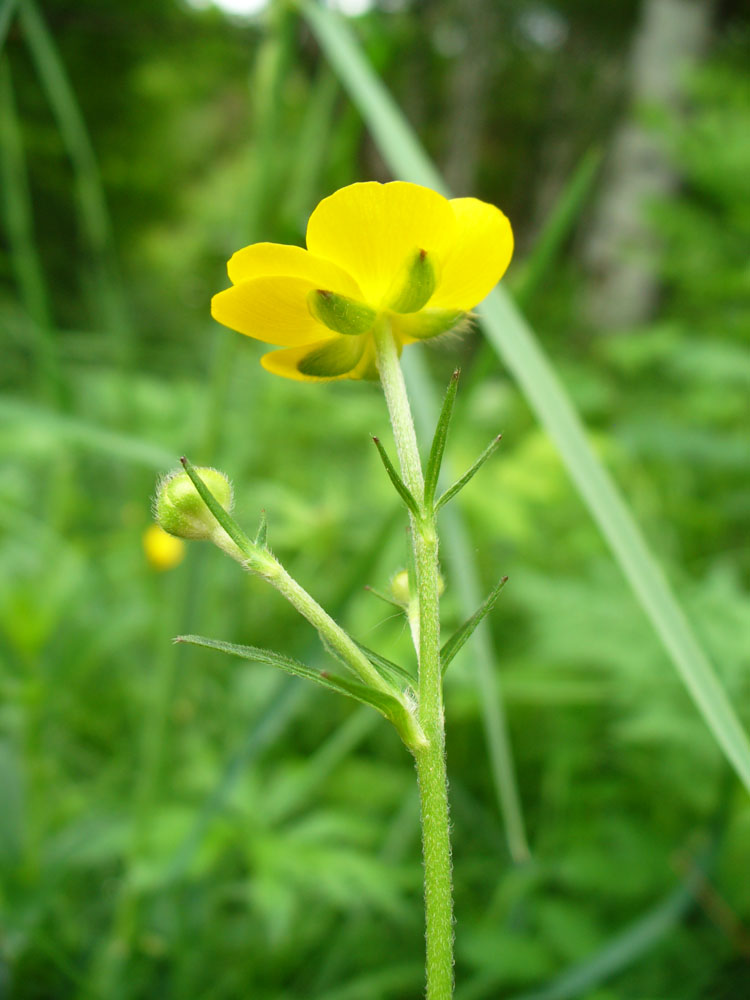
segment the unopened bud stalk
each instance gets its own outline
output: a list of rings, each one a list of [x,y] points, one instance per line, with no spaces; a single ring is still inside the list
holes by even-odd
[[[242,565],[246,570],[258,574],[278,590],[317,630],[321,637],[366,685],[397,699],[406,708],[403,694],[380,675],[367,657],[307,591],[296,582],[267,548],[250,541],[229,514],[232,502],[232,491],[227,477],[215,469],[196,468],[183,457],[184,472],[176,472],[161,481],[155,503],[155,516],[164,529],[180,537],[210,540]],[[411,712],[407,710],[408,731],[400,730],[407,744],[413,748],[420,745],[424,738]]]

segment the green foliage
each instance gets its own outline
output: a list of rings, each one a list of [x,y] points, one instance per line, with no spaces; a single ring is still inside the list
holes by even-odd
[[[384,664],[414,665],[404,617],[363,593],[365,583],[384,589],[406,558],[403,517],[367,437],[387,426],[383,404],[374,386],[284,384],[259,370],[257,345],[208,326],[207,302],[236,243],[258,238],[301,241],[305,216],[320,194],[376,170],[359,123],[295,19],[278,18],[271,30],[161,3],[115,6],[40,4],[90,134],[112,219],[137,364],[125,369],[74,193],[76,183],[17,21],[12,22],[4,51],[17,104],[33,213],[32,237],[52,310],[51,336],[70,408],[63,412],[41,388],[35,319],[20,301],[7,215],[2,216],[3,399],[0,403],[0,990],[16,1000],[78,997],[351,1000],[415,997],[421,988],[421,870],[411,760],[379,715],[265,667],[170,643],[173,635],[194,630],[277,649],[325,671],[326,655],[279,598],[212,549],[193,546],[180,567],[163,576],[147,565],[141,545],[156,477],[185,453],[233,472],[238,523],[251,526],[268,509],[273,548],[322,604]],[[750,809],[605,551],[550,444],[509,378],[496,369],[472,381],[474,338],[437,344],[428,365],[443,386],[459,360],[467,375],[445,451],[450,468],[469,468],[482,441],[503,430],[504,448],[444,511],[445,638],[479,605],[451,558],[451,516],[461,506],[485,592],[503,571],[513,579],[485,623],[499,655],[490,681],[502,687],[534,861],[511,866],[493,792],[496,772],[481,733],[489,699],[474,670],[482,655],[481,626],[450,666],[446,699],[457,890],[459,999],[575,996],[593,1000],[743,996],[748,990],[743,931],[750,923],[747,859]],[[744,34],[738,29],[694,79],[688,124],[659,123],[684,176],[682,192],[650,208],[663,242],[664,303],[654,324],[605,339],[579,328],[581,283],[573,251],[557,257],[531,307],[602,457],[624,485],[746,727],[750,660],[747,405],[749,383],[746,178],[750,152]],[[531,208],[552,80],[567,67],[576,142],[586,147],[608,107],[590,100],[590,88],[630,19],[632,5],[615,4],[610,21],[573,0],[559,5],[576,31],[558,56],[522,47],[514,28],[503,35],[482,150],[479,193],[505,206],[508,189],[518,233],[531,233]],[[357,26],[436,150],[455,59],[431,47],[434,33],[409,9],[374,12]],[[421,96],[408,74],[426,64],[431,85]],[[263,51],[247,95],[247,58]],[[453,4],[444,23],[461,28],[462,11]]]

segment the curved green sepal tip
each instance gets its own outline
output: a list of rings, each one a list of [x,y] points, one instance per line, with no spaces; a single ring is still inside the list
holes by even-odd
[[[433,260],[426,250],[417,248],[406,260],[394,279],[386,299],[386,307],[397,313],[413,313],[423,308],[432,296],[437,284],[437,276]]]

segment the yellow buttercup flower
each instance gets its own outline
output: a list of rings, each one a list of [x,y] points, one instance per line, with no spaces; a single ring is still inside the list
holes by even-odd
[[[185,553],[185,544],[181,539],[169,534],[156,524],[152,524],[144,531],[142,540],[144,551],[148,562],[155,570],[164,571],[174,568],[183,560]]]
[[[306,238],[307,248],[259,242],[234,253],[227,266],[232,286],[212,297],[212,315],[220,323],[263,342],[286,348],[265,354],[261,361],[266,370],[289,378],[312,381],[377,377],[372,331],[378,323],[388,322],[399,346],[438,335],[455,327],[493,288],[507,268],[514,247],[510,223],[498,208],[474,198],[447,199],[433,190],[410,183],[398,181],[388,183],[366,182],[346,186],[320,202],[309,219]]]

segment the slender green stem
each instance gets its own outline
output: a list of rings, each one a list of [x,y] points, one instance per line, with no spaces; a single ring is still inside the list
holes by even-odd
[[[403,480],[415,499],[421,501],[424,491],[424,483],[415,430],[394,338],[387,322],[381,321],[375,330],[375,338],[379,373],[390,415],[396,447],[400,462]]]
[[[298,582],[292,578],[284,568],[272,555],[266,553],[267,565],[257,571],[251,561],[248,567],[260,573],[294,608],[314,626],[327,645],[350,666],[363,682],[375,689],[400,698],[400,693],[382,677],[350,637]]]
[[[420,791],[423,851],[425,874],[426,955],[427,1000],[450,1000],[453,994],[453,917],[451,857],[439,634],[438,541],[434,511],[424,505],[424,482],[414,426],[394,338],[389,327],[385,323],[375,331],[377,363],[390,416],[404,481],[421,507],[417,515],[411,515],[419,610],[419,644],[418,719],[427,740],[426,746],[414,748]]]
[[[402,700],[400,692],[385,681],[359,647],[299,583],[290,576],[283,566],[267,548],[251,541],[212,493],[190,461],[183,456],[181,463],[214,520],[205,537],[248,570],[259,575],[277,589],[301,615],[313,625],[334,653],[341,657],[360,678],[363,682],[376,689]]]

